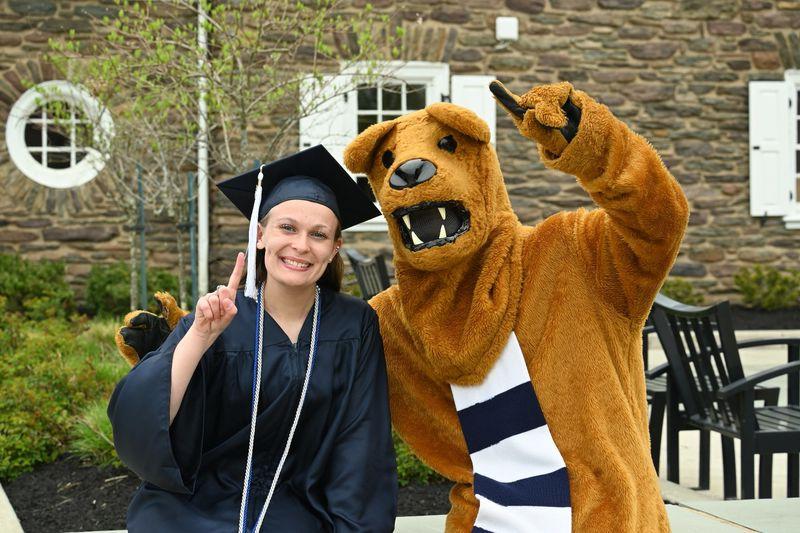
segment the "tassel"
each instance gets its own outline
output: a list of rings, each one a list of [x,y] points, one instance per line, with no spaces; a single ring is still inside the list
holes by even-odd
[[[260,165],[255,192],[254,204],[249,223],[249,230],[248,245],[246,254],[247,262],[247,274],[245,288],[245,296],[257,300],[256,277],[256,245],[257,237],[258,217],[261,203],[262,191],[263,169],[264,165]]]

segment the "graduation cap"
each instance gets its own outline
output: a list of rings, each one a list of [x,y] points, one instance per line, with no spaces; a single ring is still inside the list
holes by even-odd
[[[328,151],[320,144],[251,170],[216,185],[250,222],[247,255],[247,275],[245,295],[255,299],[257,295],[255,285],[255,250],[258,222],[275,206],[285,201],[297,199],[315,202],[330,208],[338,218],[343,230],[380,215],[372,201]]]

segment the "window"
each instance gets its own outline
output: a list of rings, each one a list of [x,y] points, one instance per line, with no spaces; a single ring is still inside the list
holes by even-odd
[[[408,112],[423,109],[426,105],[425,84],[408,84],[399,79],[389,81],[380,81],[377,86],[361,85],[357,87],[357,117],[359,134],[371,125],[398,117]]]
[[[113,130],[113,124],[110,117],[86,91],[67,82],[57,80],[42,83],[24,93],[11,109],[6,126],[6,141],[11,159],[20,171],[37,183],[54,188],[68,188],[80,186],[94,178],[102,169],[106,159],[97,149],[106,143]]]
[[[348,143],[369,126],[425,107],[433,103],[448,100],[473,110],[488,123],[494,143],[495,133],[495,104],[487,87],[493,76],[450,76],[448,64],[412,61],[388,63],[387,68],[391,73],[370,84],[359,83],[359,66],[352,67],[335,76],[324,76],[320,81],[310,80],[302,90],[302,100],[305,105],[313,101],[319,102],[309,114],[300,120],[300,147],[305,148],[322,143],[339,162],[343,163],[343,152]],[[381,216],[352,228],[347,231],[387,231],[386,220]]]

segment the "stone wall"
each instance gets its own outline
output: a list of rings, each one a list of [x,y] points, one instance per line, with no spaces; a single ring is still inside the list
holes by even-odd
[[[69,189],[54,189],[37,184],[21,173],[10,160],[5,141],[5,126],[0,131],[0,252],[15,252],[30,260],[57,259],[65,262],[67,275],[80,294],[91,265],[130,259],[130,236],[124,214],[114,203],[110,180],[102,173],[85,185]],[[0,4],[0,115],[4,126],[11,107],[30,85],[60,77],[44,59],[49,39],[62,37],[72,30],[82,39],[89,38],[94,34],[94,24],[97,18],[114,15],[118,9],[112,1],[3,0]],[[148,223],[152,231],[148,238],[149,262],[154,266],[168,266],[174,261],[174,229],[154,220]]]
[[[733,0],[461,0],[430,2],[375,0],[372,4],[395,17],[405,28],[405,59],[448,62],[453,74],[492,74],[519,93],[539,83],[568,80],[608,105],[616,115],[652,142],[685,189],[692,207],[690,228],[673,272],[718,296],[732,296],[732,276],[740,267],[764,262],[783,268],[797,268],[800,232],[786,230],[780,218],[756,219],[749,216],[747,81],[783,78],[784,69],[800,68],[800,1]],[[9,162],[4,141],[0,144],[0,251],[18,251],[29,257],[59,257],[67,260],[69,273],[78,283],[93,262],[128,258],[127,234],[114,207],[104,200],[102,175],[83,187],[64,191],[42,188],[21,175]],[[46,79],[51,75],[40,59],[48,38],[71,29],[88,34],[93,27],[89,16],[107,13],[111,2],[37,0],[0,2],[0,113],[4,113],[22,91],[21,79]],[[544,170],[531,143],[519,136],[509,119],[499,112],[497,149],[515,210],[523,222],[530,225],[560,210],[592,205],[572,177]],[[229,209],[219,209],[212,215],[212,285],[228,276],[233,249],[244,245],[245,222]],[[521,39],[508,45],[498,44],[493,36],[496,16],[518,16]],[[391,250],[385,234],[347,234],[347,244],[369,253]],[[171,238],[152,236],[151,258],[157,263],[171,260]],[[365,0],[352,0],[355,8],[363,7]],[[222,205],[215,194],[211,204]]]
[[[651,141],[684,188],[692,208],[690,226],[672,275],[685,277],[716,297],[733,297],[733,274],[741,267],[762,263],[784,268],[799,268],[800,230],[786,230],[780,218],[757,219],[749,216],[748,147],[748,80],[782,80],[784,70],[800,68],[800,1],[726,0],[508,0],[502,1],[465,0],[430,4],[419,2],[395,3],[406,23],[408,58],[448,62],[453,73],[494,75],[518,93],[538,84],[566,80],[608,105],[619,118]],[[560,210],[593,205],[572,177],[543,169],[531,144],[519,135],[505,114],[498,112],[498,154],[515,210],[524,224],[533,224]],[[508,46],[498,45],[493,33],[496,16],[516,16],[519,21],[520,39]]]

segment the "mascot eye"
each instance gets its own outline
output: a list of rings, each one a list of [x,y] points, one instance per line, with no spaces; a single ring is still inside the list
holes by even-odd
[[[456,149],[457,145],[457,141],[453,137],[451,134],[439,140],[437,144],[438,148],[442,149],[450,153],[454,153]]]
[[[393,163],[394,163],[395,159],[393,152],[389,150],[387,150],[383,153],[382,158],[382,163],[385,168],[389,169]]]

